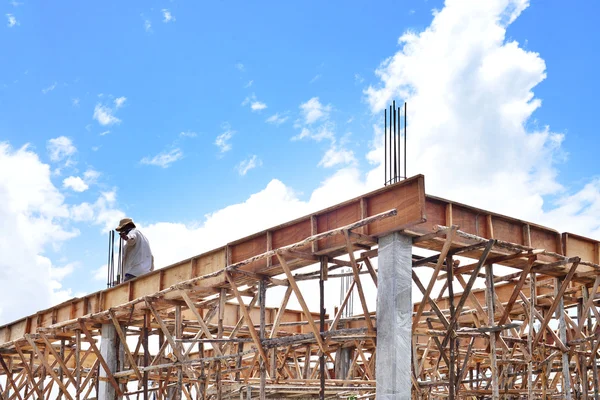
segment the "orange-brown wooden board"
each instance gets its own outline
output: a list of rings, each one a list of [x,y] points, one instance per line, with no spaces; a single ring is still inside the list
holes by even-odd
[[[585,260],[598,264],[599,262],[599,242],[595,240],[570,233],[563,233],[563,241],[565,248],[565,255],[569,257],[574,256],[578,256]]]

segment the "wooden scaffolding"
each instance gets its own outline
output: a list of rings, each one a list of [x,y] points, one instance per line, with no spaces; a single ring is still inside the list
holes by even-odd
[[[321,398],[363,399],[376,397],[377,316],[367,303],[378,294],[364,289],[366,279],[378,286],[377,239],[394,231],[413,237],[412,277],[418,300],[413,306],[412,333],[412,391],[413,399],[508,399],[598,398],[598,356],[600,344],[600,318],[596,303],[600,281],[600,242],[426,195],[423,176],[417,176],[316,213],[248,237],[104,291],[77,298],[0,327],[0,397],[7,400],[52,399],[80,400],[99,397],[100,385],[109,386],[120,399],[184,399]],[[350,274],[354,280],[334,316],[324,313],[324,281]],[[342,311],[353,290],[357,294],[362,314],[344,318]],[[109,358],[100,339],[106,326],[113,329],[115,356]],[[277,308],[265,306],[270,288],[283,287],[285,291]],[[320,310],[309,310],[306,297],[320,296]],[[301,309],[296,311],[286,308],[294,296]],[[314,289],[299,288],[301,281],[309,281]]]

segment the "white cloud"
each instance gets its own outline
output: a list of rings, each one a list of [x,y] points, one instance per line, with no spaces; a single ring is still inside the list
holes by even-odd
[[[50,273],[50,277],[55,280],[59,281],[63,279],[67,276],[71,274],[78,265],[78,263],[69,263],[65,265],[62,267],[55,267],[51,269]]]
[[[110,108],[99,103],[95,107],[93,117],[99,124],[105,126],[114,124],[118,124],[122,121],[113,115],[114,111]]]
[[[152,25],[150,20],[149,19],[145,19],[144,22],[144,28],[146,32],[152,32]]]
[[[97,269],[92,271],[92,275],[94,280],[102,281],[106,281],[107,280],[108,272],[108,266],[109,265],[105,264],[103,265]]]
[[[182,137],[194,138],[197,137],[197,133],[190,131],[186,131],[184,132],[180,132],[179,136]]]
[[[267,108],[267,106],[265,103],[258,101],[251,103],[251,107],[252,111],[259,111]]]
[[[71,156],[76,153],[77,149],[73,144],[70,138],[62,136],[48,140],[47,144],[47,148],[51,161],[58,162],[67,159]]]
[[[68,291],[60,290],[59,279],[67,274],[67,269],[57,269],[48,257],[43,255],[48,246],[59,246],[63,242],[77,235],[78,231],[66,228],[64,223],[69,214],[64,198],[58,189],[52,184],[50,166],[41,162],[37,154],[29,150],[26,145],[15,151],[8,143],[0,143],[0,221],[0,253],[4,256],[0,257],[0,283],[3,291],[0,297],[0,323],[4,323],[34,312],[45,307],[68,295]]]
[[[95,202],[90,204],[86,202],[76,205],[71,206],[69,209],[69,215],[72,220],[78,222],[89,222],[95,225],[100,225],[102,228],[102,232],[107,232],[110,230],[115,228],[119,220],[125,217],[125,213],[116,207],[116,190],[115,189],[106,192],[102,192]]]
[[[92,169],[89,169],[84,172],[84,179],[87,184],[92,184],[96,183],[97,179],[100,177],[101,173],[97,171]]]
[[[72,105],[76,107],[79,106],[80,102],[80,99],[78,98],[73,98],[72,101]]]
[[[316,75],[309,81],[310,84],[314,83],[322,77],[321,73]]]
[[[577,233],[598,235],[600,231],[600,185],[595,180],[576,193],[567,193],[557,179],[557,163],[566,160],[561,146],[564,136],[546,127],[539,128],[530,123],[533,112],[541,106],[541,100],[535,97],[533,89],[546,78],[546,65],[540,54],[522,49],[517,42],[506,38],[506,29],[528,5],[528,1],[502,0],[481,2],[474,1],[447,1],[445,7],[435,14],[431,25],[422,32],[408,32],[400,37],[400,50],[382,62],[376,71],[381,83],[365,90],[372,111],[378,114],[395,98],[408,100],[408,174],[425,173],[428,192],[483,208],[548,225],[559,230],[578,228]],[[371,173],[383,178],[383,131],[377,126],[375,146],[367,158],[378,168]],[[558,197],[558,201],[547,204],[548,196]]]
[[[72,206],[70,209],[70,215],[73,220],[78,222],[83,221],[91,221],[94,216],[94,209],[89,203],[85,202],[80,204]]]
[[[117,109],[123,106],[127,98],[123,96],[119,97],[114,100],[114,104]]]
[[[242,103],[243,106],[250,105],[252,111],[260,111],[267,108],[267,106],[264,102],[258,101],[254,93],[250,96],[246,97],[244,101]]]
[[[89,187],[84,181],[81,177],[70,176],[70,177],[65,178],[63,181],[63,187],[72,189],[74,191],[78,192],[82,192],[86,191]]]
[[[250,80],[244,87],[244,88],[248,88],[252,86],[253,84],[253,80]]]
[[[232,147],[230,140],[236,132],[232,130],[228,123],[223,125],[224,132],[218,135],[214,143],[219,149],[221,154],[229,151]]]
[[[145,157],[139,161],[142,164],[158,166],[162,168],[167,168],[173,163],[183,158],[183,152],[179,148],[175,148],[167,152],[162,152],[158,154],[151,158],[149,157]]]
[[[98,171],[91,169],[89,169],[84,172],[83,179],[80,177],[71,176],[64,179],[63,182],[63,187],[68,188],[74,191],[79,192],[83,192],[87,190],[89,186],[96,183],[100,175]]]
[[[243,63],[239,62],[235,64],[235,68],[242,72],[245,71],[245,67]]]
[[[175,22],[176,20],[174,16],[172,14],[168,9],[162,9],[163,17],[163,21],[164,23]]]
[[[277,113],[266,119],[267,124],[268,123],[273,124],[278,126],[284,123],[288,120],[289,117],[287,116],[281,115],[278,113]]]
[[[354,79],[357,84],[362,84],[364,81],[364,79],[360,74],[356,73],[354,75]]]
[[[335,125],[331,122],[327,122],[316,128],[308,127],[303,127],[298,135],[293,136],[291,139],[293,141],[301,140],[307,138],[320,142],[323,140],[328,140],[335,144],[335,135],[334,131]]]
[[[19,25],[19,23],[13,15],[9,13],[7,13],[6,16],[8,21],[7,26],[11,28],[15,26]]]
[[[52,91],[56,88],[57,84],[55,81],[54,83],[47,87],[43,89],[42,88],[42,93],[45,94],[46,94],[51,91]]]
[[[104,131],[99,134],[100,136],[104,136],[110,133],[110,130],[105,130],[107,131]]]
[[[231,205],[207,215],[202,223],[191,223],[187,225],[182,223],[162,222],[139,227],[150,240],[157,267],[161,267],[222,245],[230,241],[326,207],[347,199],[366,191],[365,183],[361,181],[359,172],[355,169],[350,168],[339,171],[325,181],[313,192],[308,201],[302,201],[292,189],[275,178],[262,190],[248,197],[244,202]],[[231,226],[236,226],[235,230],[227,229]]]
[[[314,97],[306,102],[301,104],[300,108],[305,120],[305,123],[309,125],[319,121],[327,120],[331,111],[331,106],[329,105],[324,106],[320,101],[318,97]]]
[[[320,161],[318,165],[323,167],[328,168],[339,165],[355,164],[357,160],[354,155],[353,151],[343,148],[339,148],[334,145],[330,148],[327,151],[323,157]]]
[[[237,167],[238,172],[241,176],[245,176],[246,175],[248,171],[262,165],[262,160],[258,159],[256,155],[252,155],[251,157],[247,159],[240,162]]]

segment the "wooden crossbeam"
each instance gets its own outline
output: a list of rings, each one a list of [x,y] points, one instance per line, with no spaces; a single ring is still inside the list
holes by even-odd
[[[15,392],[15,393],[20,400],[22,400],[22,398],[19,392],[19,390],[13,379],[12,372],[8,367],[4,360],[4,359],[1,355],[0,358],[0,364],[4,370],[6,374],[6,378],[9,383],[13,388]]]
[[[274,338],[277,336],[277,332],[286,308],[289,299],[293,290],[291,286],[288,285],[280,306],[277,313],[271,330],[269,338]]]
[[[101,365],[104,369],[109,380],[109,381],[119,396],[122,396],[123,394],[119,386],[114,377],[112,372],[98,349],[92,336],[84,322],[80,321],[81,330],[84,334],[92,350],[96,356],[99,361]]]
[[[559,305],[560,300],[564,294],[571,280],[575,273],[580,260],[580,257],[575,257],[569,260],[573,263],[568,273],[565,277],[559,289],[556,294],[555,299],[542,322],[540,329],[533,342],[533,346],[536,347],[537,346],[546,327],[552,318],[554,313]]]
[[[115,328],[115,330],[123,346],[124,351],[128,359],[132,369],[133,369],[139,381],[143,380],[142,374],[140,372],[136,362],[130,350],[128,345],[126,336],[122,330],[121,326],[119,322],[114,314],[114,312],[110,311],[109,314]]]
[[[488,240],[488,242],[476,266],[473,270],[466,286],[464,289],[459,301],[449,323],[449,328],[447,333],[442,342],[442,346],[444,349],[453,333],[454,327],[467,300],[468,296],[469,296],[477,278],[481,268],[485,263],[492,248],[495,243],[494,239]]]
[[[34,390],[32,393],[36,393],[39,399],[43,399],[43,396],[34,378],[34,376],[29,366],[28,362],[27,362],[18,342],[15,342],[15,349],[21,361],[24,370]]]
[[[518,296],[533,266],[535,260],[532,256],[529,260],[521,275],[520,279],[514,287],[510,297],[508,301],[504,311],[498,322],[498,325],[502,325],[506,322]]]
[[[435,268],[429,283],[423,296],[423,300],[419,303],[416,314],[413,318],[412,329],[413,335],[424,310],[425,304],[430,300],[428,300],[436,281],[436,279],[444,263],[447,254],[451,247],[454,234],[458,228],[454,225],[447,234],[444,244],[437,260]]]
[[[365,321],[369,332],[373,332],[374,328],[370,316],[360,277],[358,265],[354,256],[354,251],[353,246],[350,240],[349,230],[344,230],[344,235],[347,249],[351,264],[352,271],[354,276],[354,281],[356,285],[364,315],[365,315]]]
[[[182,289],[179,293],[186,303],[189,309],[194,315],[199,324],[201,329],[205,336],[209,339],[214,339],[214,338],[204,320],[196,308],[188,294]],[[214,352],[219,356],[223,355],[218,345],[213,345]]]
[[[230,284],[230,286],[239,304],[239,307],[242,313],[247,324],[248,329],[255,345],[256,346],[260,356],[266,364],[268,362],[268,358],[261,343],[258,333],[257,333],[249,313],[241,296],[233,278],[228,271],[225,275]]]
[[[26,335],[25,337],[38,357],[39,361],[43,364],[47,372],[58,385],[61,391],[69,400],[74,400],[70,394],[60,378],[57,375],[52,367],[50,366],[46,357],[39,349],[37,345],[30,335]]]
[[[343,311],[347,304],[354,288],[357,282],[353,280],[345,295],[344,299],[340,305],[338,310],[329,329],[329,331],[331,331],[335,330],[343,313]]]
[[[308,321],[309,325],[315,336],[315,338],[320,349],[326,354],[326,348],[323,342],[318,328],[314,321],[314,319],[294,278],[288,265],[284,258],[281,254],[277,253],[277,256],[281,266],[288,279],[288,281],[294,292]],[[366,319],[368,320],[370,316],[366,315]]]
[[[57,362],[62,369],[63,373],[67,375],[68,380],[70,380],[74,386],[76,386],[76,382],[74,378],[65,364],[62,357],[58,354],[48,339],[43,333],[39,333],[39,335],[43,340],[46,347],[54,357]],[[62,379],[60,379],[60,380],[62,384]]]

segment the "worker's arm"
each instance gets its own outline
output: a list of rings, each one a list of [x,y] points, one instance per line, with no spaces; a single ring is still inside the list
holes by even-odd
[[[137,238],[137,230],[133,230],[129,232],[127,236],[127,245],[129,246],[131,246],[135,245]]]
[[[137,237],[137,232],[136,230],[132,230],[127,234],[121,234],[121,238],[126,241],[128,246],[132,246],[135,245]]]

